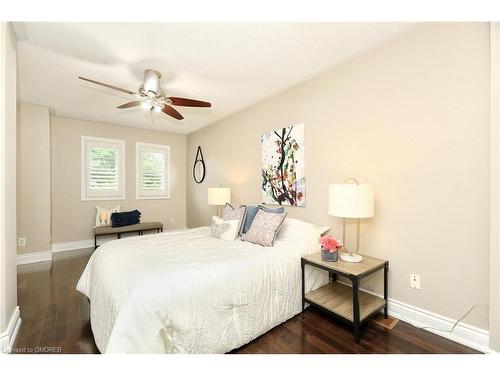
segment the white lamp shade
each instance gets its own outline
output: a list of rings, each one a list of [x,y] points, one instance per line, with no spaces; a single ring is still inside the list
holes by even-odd
[[[217,188],[208,188],[208,204],[211,205],[225,205],[225,204],[230,202],[231,193],[231,189],[229,188],[225,188],[219,187]]]
[[[333,184],[329,185],[329,214],[333,216],[348,218],[366,218],[374,216],[374,194],[372,185],[366,184]]]

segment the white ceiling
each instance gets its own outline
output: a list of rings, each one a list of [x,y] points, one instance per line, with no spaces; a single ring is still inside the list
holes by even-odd
[[[59,116],[181,133],[190,133],[300,82],[310,78],[408,28],[410,23],[269,23],[265,24],[209,23],[28,23],[15,24],[18,40],[19,80],[19,97],[21,101],[49,106]],[[78,80],[79,75],[135,91],[143,80],[143,73],[148,67],[162,72],[162,86],[169,96],[180,96],[212,102],[212,108],[198,108],[176,107],[186,118],[180,122],[162,113],[149,113],[139,108],[117,110],[117,106],[134,99],[128,95]]]

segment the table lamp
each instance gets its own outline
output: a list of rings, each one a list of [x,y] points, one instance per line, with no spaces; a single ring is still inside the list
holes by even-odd
[[[355,178],[348,178],[341,184],[331,184],[329,187],[329,215],[343,218],[343,239],[344,251],[340,256],[341,260],[354,263],[361,262],[364,258],[358,254],[359,249],[360,227],[360,219],[374,217],[374,195],[372,186],[368,184],[360,184]],[[357,218],[356,244],[354,252],[345,245],[346,219]]]
[[[231,188],[225,188],[220,186],[215,188],[208,188],[208,205],[217,205],[217,216],[222,217],[222,208],[226,203],[230,203]]]

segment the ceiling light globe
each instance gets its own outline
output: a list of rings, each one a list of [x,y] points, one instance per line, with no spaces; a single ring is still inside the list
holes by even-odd
[[[162,107],[160,106],[155,106],[154,109],[154,111],[158,113],[162,111]]]
[[[151,102],[147,101],[144,101],[141,103],[141,107],[145,110],[149,110],[153,107],[152,106]]]

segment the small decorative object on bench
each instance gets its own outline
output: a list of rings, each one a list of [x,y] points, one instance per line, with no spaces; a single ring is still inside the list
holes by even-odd
[[[95,248],[98,248],[97,241],[97,236],[113,235],[117,235],[117,238],[120,239],[123,233],[130,233],[137,232],[138,235],[143,235],[144,231],[156,230],[158,233],[163,232],[163,224],[159,222],[148,222],[119,227],[97,227],[93,228],[94,237],[95,243]]]
[[[119,227],[137,224],[141,223],[140,222],[141,211],[135,210],[134,211],[126,212],[116,212],[111,214],[111,226],[114,227]]]
[[[342,243],[332,236],[323,236],[320,238],[321,250],[321,259],[325,261],[329,261],[334,262],[338,261],[338,253],[340,248],[342,248]]]

